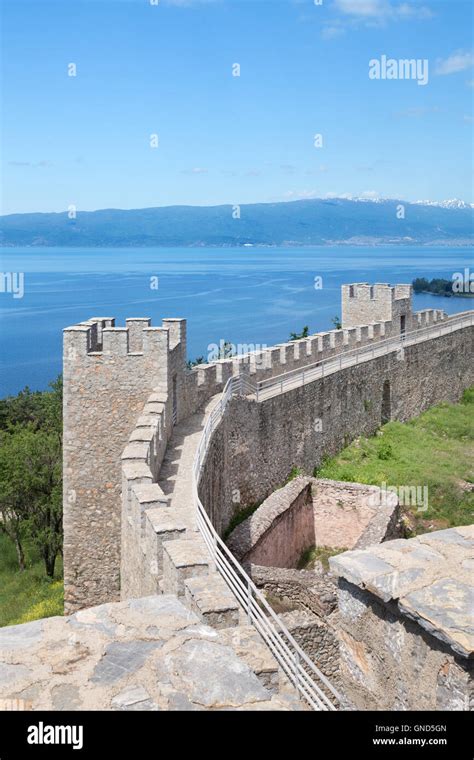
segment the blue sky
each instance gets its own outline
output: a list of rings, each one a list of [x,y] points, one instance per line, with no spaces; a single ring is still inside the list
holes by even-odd
[[[161,0],[154,6],[147,0],[33,0],[3,0],[3,68],[2,213],[66,210],[71,203],[79,210],[147,207],[180,204],[211,205],[225,203],[269,202],[336,195],[440,200],[457,197],[472,203],[472,101],[473,95],[472,2],[461,0],[324,0],[320,6],[312,0]],[[369,59],[428,59],[430,81],[424,86],[412,80],[370,80]],[[315,148],[314,134],[323,134],[323,147]],[[76,64],[76,77],[67,76],[69,63]],[[240,77],[231,76],[234,63],[240,64]],[[158,134],[158,148],[149,146],[152,134]]]

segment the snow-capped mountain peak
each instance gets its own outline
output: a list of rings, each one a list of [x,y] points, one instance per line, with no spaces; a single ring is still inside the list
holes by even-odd
[[[454,198],[456,199],[452,199],[441,201],[435,201],[425,200],[415,201],[414,203],[418,205],[434,206],[436,207],[452,209],[463,209],[474,208],[474,204],[469,204],[462,200]]]

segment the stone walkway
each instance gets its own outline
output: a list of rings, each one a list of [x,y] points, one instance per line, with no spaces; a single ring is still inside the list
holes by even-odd
[[[192,525],[196,529],[195,511],[193,503],[192,480],[192,468],[196,451],[199,444],[204,426],[208,416],[220,398],[222,394],[215,394],[198,412],[187,418],[176,426],[167,447],[160,471],[158,483],[165,494],[170,497],[170,508],[180,511],[184,510],[188,519],[186,523]]]
[[[300,710],[301,706],[293,691],[284,687],[277,694],[271,676],[276,671],[273,658],[258,640],[258,635],[252,628],[217,631],[205,625],[174,596],[161,595],[98,606],[78,612],[69,617],[56,617],[0,629],[0,708],[12,707],[12,700],[22,700],[15,709],[55,710]]]
[[[384,341],[367,344],[357,349],[342,351],[324,361],[324,370],[321,366],[322,362],[297,370],[291,370],[276,377],[263,381],[263,385],[258,391],[258,401],[263,401],[283,393],[305,385],[321,377],[330,375],[344,368],[370,361],[389,352],[401,351],[409,346],[428,341],[434,337],[448,334],[454,330],[463,329],[470,326],[472,322],[469,316],[457,325],[440,323],[432,326],[421,334],[411,333],[404,337],[400,336],[389,339],[390,345],[386,346]],[[249,397],[256,397],[249,393]]]

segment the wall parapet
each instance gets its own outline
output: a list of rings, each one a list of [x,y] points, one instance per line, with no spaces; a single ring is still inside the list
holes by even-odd
[[[299,560],[302,550],[314,545],[315,540],[311,483],[312,479],[308,477],[298,477],[269,496],[252,515],[235,528],[227,540],[227,545],[237,559],[243,563],[249,561],[253,564],[286,567],[294,567]]]
[[[162,461],[173,429],[171,400],[167,394],[154,391],[148,398],[139,417],[121,457],[122,469],[121,570],[121,599],[159,592],[158,585],[162,568],[158,565],[160,533],[156,518],[169,519],[169,496],[165,495],[157,481]]]
[[[465,658],[473,657],[474,651],[474,625],[470,618],[471,606],[470,585],[472,578],[472,552],[474,548],[474,525],[460,527],[424,534],[411,539],[399,539],[366,549],[343,553],[329,559],[331,570],[335,575],[364,590],[369,591],[385,603],[395,602],[401,614],[415,621],[430,634],[444,642],[456,653]]]
[[[368,545],[397,537],[402,533],[397,494],[375,486],[303,476],[298,476],[282,487],[274,490],[253,513],[233,530],[227,540],[227,545],[239,562],[273,567],[296,568],[304,552],[315,546],[334,549]]]
[[[472,551],[474,547],[474,526],[464,526],[421,535],[415,538],[389,541],[379,546],[344,553],[330,559],[330,566],[339,583],[338,602],[341,626],[341,670],[344,689],[358,709],[468,710],[473,708],[472,660],[474,652],[474,628],[472,620]],[[383,647],[384,658],[379,657]]]

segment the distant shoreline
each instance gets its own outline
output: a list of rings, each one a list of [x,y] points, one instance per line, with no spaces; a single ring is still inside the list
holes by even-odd
[[[444,297],[448,298],[455,297],[474,298],[474,293],[458,293],[454,292],[450,293],[441,293],[443,292],[437,293],[432,291],[426,290],[419,291],[415,291],[417,295],[422,294],[426,294],[431,295],[437,297]]]
[[[373,242],[367,241],[358,242],[344,240],[340,241],[330,241],[323,243],[312,243],[302,244],[293,242],[242,244],[214,244],[210,243],[194,244],[181,244],[173,243],[167,244],[159,243],[155,244],[151,243],[146,245],[130,243],[126,244],[106,245],[95,244],[83,245],[75,245],[67,243],[59,244],[5,244],[0,242],[0,249],[19,249],[26,248],[34,250],[40,250],[46,248],[70,248],[76,250],[91,249],[112,250],[119,249],[123,250],[132,249],[150,250],[155,248],[159,249],[182,248],[193,250],[208,248],[223,250],[228,249],[240,249],[248,251],[255,249],[267,249],[286,248],[297,249],[350,247],[359,248],[398,248],[402,247],[423,248],[450,248],[462,250],[472,247],[473,241],[467,240],[463,242],[435,241],[426,242],[418,241],[402,241],[398,242],[390,241]]]
[[[470,278],[469,271],[467,268],[463,278],[453,276],[453,279],[450,280],[442,278],[433,278],[430,282],[425,278],[415,278],[412,282],[413,290],[415,294],[426,294],[450,298],[453,297],[458,297],[473,298],[474,294],[471,290],[473,282]],[[460,285],[459,279],[462,281],[462,289],[454,289],[454,285]]]

